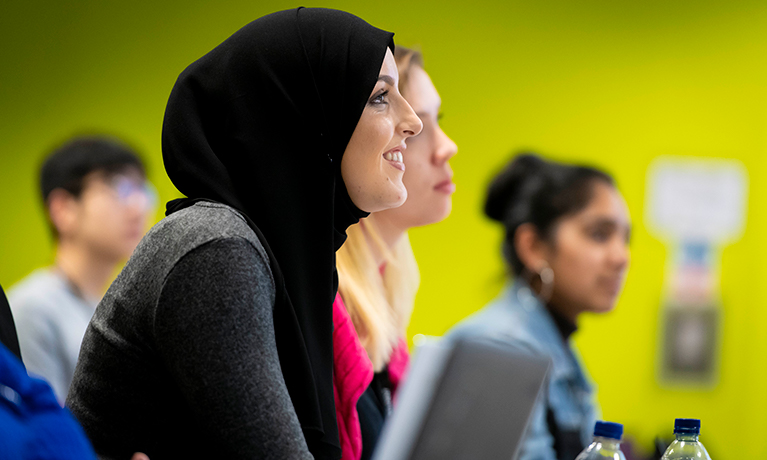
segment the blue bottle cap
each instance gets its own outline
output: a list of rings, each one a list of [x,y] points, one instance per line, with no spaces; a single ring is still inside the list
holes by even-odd
[[[621,439],[623,431],[623,425],[618,423],[601,421],[597,421],[595,427],[594,432],[594,436],[604,437],[619,440]]]
[[[699,419],[695,419],[677,418],[675,419],[674,432],[675,433],[699,434],[701,424]]]

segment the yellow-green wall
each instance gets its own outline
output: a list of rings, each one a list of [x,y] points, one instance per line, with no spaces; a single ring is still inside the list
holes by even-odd
[[[583,319],[576,341],[598,386],[604,418],[625,423],[627,431],[647,448],[655,434],[669,435],[674,416],[702,417],[704,441],[717,460],[767,457],[767,446],[759,440],[767,428],[767,334],[767,289],[763,235],[767,235],[765,211],[767,154],[767,3],[762,1],[618,2],[605,0],[569,1],[395,1],[383,2],[331,1],[318,5],[349,10],[377,26],[394,31],[398,44],[419,45],[444,102],[443,126],[460,147],[453,163],[457,186],[453,214],[445,223],[412,231],[412,240],[424,279],[409,332],[438,335],[494,297],[502,285],[503,267],[499,254],[500,231],[483,218],[480,211],[486,182],[515,149],[532,148],[561,160],[595,163],[615,175],[634,218],[633,260],[626,287],[615,313]],[[178,195],[164,174],[160,156],[160,128],[165,102],[176,76],[187,65],[251,19],[298,4],[278,1],[194,1],[70,2],[10,0],[0,7],[0,282],[9,287],[36,266],[51,262],[51,246],[36,193],[36,172],[41,156],[51,145],[76,132],[105,130],[126,137],[144,152],[163,202]],[[720,383],[708,390],[669,389],[659,386],[654,376],[659,305],[667,253],[663,245],[647,233],[643,222],[646,170],[652,159],[660,155],[736,158],[747,166],[750,178],[747,226],[743,239],[725,248],[721,259],[724,329]]]

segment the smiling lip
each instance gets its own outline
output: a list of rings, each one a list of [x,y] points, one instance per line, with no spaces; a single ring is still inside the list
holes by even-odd
[[[401,157],[403,154],[402,150],[405,150],[401,147],[397,147],[384,153],[384,158],[390,165],[399,170],[405,172],[405,167],[404,162],[396,160],[385,159],[385,156],[390,153],[395,155],[395,158],[398,154]]]
[[[396,161],[390,160],[386,160],[390,165],[399,170],[404,172],[405,170],[405,166],[403,162]]]
[[[434,190],[438,191],[443,193],[450,194],[454,193],[456,189],[456,185],[449,179],[441,182],[434,187]]]

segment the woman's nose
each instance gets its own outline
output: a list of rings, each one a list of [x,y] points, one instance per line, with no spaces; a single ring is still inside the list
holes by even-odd
[[[441,164],[449,160],[456,155],[458,148],[456,144],[452,140],[438,125],[437,127],[437,134],[435,154],[434,159],[437,164]]]
[[[402,98],[403,105],[402,103],[403,112],[400,124],[403,136],[410,137],[418,135],[423,130],[423,124],[421,120],[406,100]]]
[[[620,267],[624,267],[628,265],[630,258],[630,251],[628,243],[623,239],[619,238],[613,246],[611,253],[611,259],[614,264]]]

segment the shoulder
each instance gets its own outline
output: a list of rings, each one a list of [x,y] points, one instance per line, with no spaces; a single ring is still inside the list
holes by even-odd
[[[8,292],[8,298],[11,309],[15,317],[19,317],[31,313],[35,315],[54,312],[62,297],[68,295],[67,289],[62,280],[48,269],[38,269],[29,275],[11,288]]]
[[[168,216],[160,222],[172,228],[182,225],[187,225],[192,224],[195,228],[202,229],[217,229],[220,231],[225,231],[240,228],[238,227],[247,228],[247,223],[244,217],[235,209],[230,206],[221,203],[201,201]]]
[[[226,340],[243,340],[238,331],[255,331],[256,324],[273,326],[272,312],[276,301],[276,287],[267,261],[261,258],[251,244],[241,237],[220,237],[197,247],[183,256],[165,278],[152,314],[151,325],[155,337],[167,344],[167,339],[181,340],[179,334],[187,334],[192,330],[197,337],[207,337],[214,342],[222,342],[221,334],[229,335]],[[262,329],[262,333],[274,333],[270,331]],[[251,327],[245,327],[250,321]]]
[[[215,241],[227,240],[237,242],[256,252],[268,266],[269,262],[267,253],[257,235],[248,225],[245,219],[237,210],[224,204],[209,202],[198,202],[163,219],[150,230],[142,240],[127,265],[128,270],[149,268],[158,274],[164,272],[165,277],[180,260],[198,249]]]
[[[518,347],[523,350],[539,351],[538,343],[529,327],[530,318],[529,311],[505,294],[500,296],[480,310],[466,318],[457,324],[448,332],[447,336],[450,340],[455,340],[480,337],[500,341]]]
[[[261,242],[242,216],[233,208],[219,203],[201,202],[170,215],[159,222],[144,236],[127,263],[102,300],[96,312],[95,321],[102,320],[114,324],[112,318],[137,315],[150,322],[155,313],[144,315],[145,312],[154,312],[161,293],[173,294],[174,304],[182,305],[186,296],[183,290],[166,290],[166,283],[172,275],[177,280],[182,277],[207,283],[212,279],[222,279],[211,269],[225,267],[223,274],[230,276],[241,274],[251,281],[255,272],[268,283],[259,284],[274,291],[269,259]],[[246,266],[247,272],[238,269]],[[200,278],[203,273],[210,278]],[[182,284],[188,290],[189,284]]]
[[[233,297],[256,295],[270,299],[270,304],[274,302],[276,286],[269,262],[260,243],[255,244],[242,236],[229,235],[218,237],[196,247],[183,255],[170,271],[161,290],[166,295],[170,292],[174,292],[184,298],[191,290],[204,289],[197,295]]]
[[[248,225],[245,219],[238,211],[231,207],[220,203],[208,202],[198,202],[163,219],[148,232],[146,239],[153,240],[159,237],[165,240],[170,239],[178,239],[184,242],[202,241],[203,242],[220,237],[239,236],[249,240],[258,240],[256,234]]]

